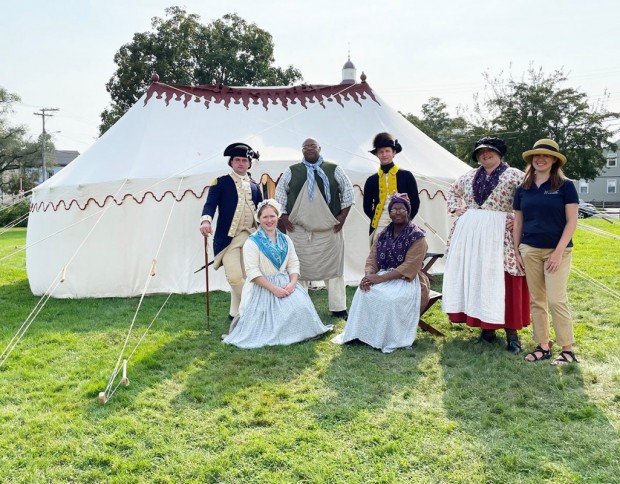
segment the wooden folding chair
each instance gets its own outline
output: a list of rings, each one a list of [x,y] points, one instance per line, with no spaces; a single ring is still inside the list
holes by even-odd
[[[432,267],[438,259],[443,257],[445,255],[442,253],[427,253],[424,260],[430,259],[423,265],[421,270],[429,279],[431,281],[436,281],[435,276],[430,274],[429,272]]]
[[[431,290],[429,300],[426,306],[421,313],[419,323],[419,327],[423,330],[428,332],[436,336],[444,336],[444,334],[423,320],[422,317],[434,304],[442,298],[442,293]]]
[[[442,293],[431,290],[429,300],[425,308],[421,312],[419,323],[419,327],[423,330],[428,332],[436,336],[444,336],[444,334],[423,320],[422,317],[434,304],[442,298]],[[431,268],[439,258],[443,257],[444,254],[440,253],[426,253],[425,261],[428,259],[421,270],[431,281],[435,281],[435,277],[429,273]]]

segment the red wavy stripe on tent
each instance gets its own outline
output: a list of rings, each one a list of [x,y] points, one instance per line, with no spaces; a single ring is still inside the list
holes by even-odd
[[[178,202],[182,201],[189,193],[198,199],[202,199],[209,186],[205,186],[201,193],[197,194],[191,189],[186,190],[178,197],[171,191],[167,191],[160,195],[159,197],[150,191],[145,192],[140,199],[131,194],[126,194],[119,201],[112,195],[106,196],[101,202],[94,198],[89,198],[82,206],[76,198],[69,201],[61,200],[57,202],[44,202],[32,203],[30,206],[30,212],[38,212],[40,211],[47,212],[48,210],[57,211],[62,208],[67,211],[71,209],[74,205],[81,211],[86,210],[90,204],[94,204],[102,209],[106,204],[110,200],[118,206],[122,205],[126,200],[130,199],[138,204],[142,204],[148,196],[157,202],[161,202],[166,196],[171,196]],[[419,192],[421,194],[425,192],[431,201],[439,194],[446,200],[445,194],[440,190],[431,195],[425,188]],[[358,185],[354,185],[360,192],[363,196],[363,189]]]
[[[49,210],[57,211],[62,207],[66,210],[70,210],[74,204],[79,210],[84,211],[90,204],[94,204],[102,209],[106,204],[110,200],[118,206],[122,205],[129,198],[138,204],[142,204],[148,195],[157,202],[161,202],[166,196],[170,195],[178,202],[182,201],[188,193],[200,200],[203,196],[210,186],[205,186],[201,193],[197,194],[191,189],[186,190],[178,197],[171,191],[165,191],[159,197],[150,191],[145,192],[140,199],[131,194],[126,194],[119,201],[112,195],[108,195],[101,202],[94,198],[89,198],[81,206],[77,199],[73,199],[68,202],[64,200],[56,202],[44,202],[32,203],[30,206],[30,212],[36,212],[41,211],[45,212]]]
[[[427,189],[423,189],[419,191],[420,196],[423,192],[426,192],[427,195],[430,200],[433,200],[439,193],[445,199],[443,200],[447,200],[445,195],[442,190],[437,190],[432,196],[430,193]]]

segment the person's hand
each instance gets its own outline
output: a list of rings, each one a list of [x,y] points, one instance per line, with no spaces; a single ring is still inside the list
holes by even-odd
[[[370,282],[367,278],[368,277],[363,277],[359,284],[359,288],[364,292],[367,292],[370,288],[372,284]]]
[[[383,282],[382,277],[376,274],[369,274],[365,276],[364,277],[360,282],[360,287],[364,292],[368,291],[371,287],[372,285],[377,284]]]
[[[506,224],[506,228],[508,231],[512,231],[514,224],[514,215],[510,214],[507,215]]]
[[[561,263],[562,259],[562,251],[558,252],[556,249],[549,257],[545,263],[544,267],[548,272],[552,273],[556,271],[559,267]]]
[[[296,283],[294,282],[289,282],[288,284],[284,286],[284,288],[288,295],[292,294],[295,290],[296,286]]]
[[[515,252],[516,262],[518,267],[521,271],[525,271],[524,263],[521,255],[517,249]]]
[[[289,294],[284,287],[274,286],[272,290],[271,291],[276,297],[281,298],[287,297]]]
[[[206,220],[201,223],[200,229],[200,233],[204,236],[202,237],[206,237],[212,233],[212,228],[211,223],[207,220]]]
[[[340,214],[335,218],[340,222],[338,224],[334,225],[334,233],[337,233],[341,231],[344,225],[344,223],[346,219],[346,215],[344,216]]]
[[[279,219],[278,224],[278,228],[279,228],[281,232],[285,233],[294,231],[294,227],[292,223],[289,221],[289,217],[288,214],[282,214]]]
[[[370,274],[366,276],[365,277],[370,281],[371,285],[378,284],[382,282],[383,282],[383,277],[377,274]]]
[[[456,209],[454,213],[458,216],[460,217],[461,216],[467,211],[467,207],[464,207]]]

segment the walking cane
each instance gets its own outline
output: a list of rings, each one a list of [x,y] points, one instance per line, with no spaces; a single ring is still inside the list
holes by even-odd
[[[208,236],[205,236],[204,239],[205,267],[205,272],[206,290],[205,294],[206,298],[206,311],[207,327],[207,331],[210,332],[210,309],[209,286],[209,275],[208,244]]]

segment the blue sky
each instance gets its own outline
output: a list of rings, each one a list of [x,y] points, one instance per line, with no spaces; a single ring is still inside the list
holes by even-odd
[[[454,115],[458,106],[472,106],[474,93],[483,93],[485,70],[494,75],[510,71],[518,79],[531,63],[549,73],[561,67],[570,73],[568,86],[585,91],[593,102],[602,97],[605,88],[610,92],[609,108],[620,112],[620,3],[609,0],[518,0],[510,2],[479,0],[464,1],[450,0],[437,1],[400,0],[341,2],[322,0],[306,1],[263,0],[218,2],[186,0],[182,3],[190,13],[197,13],[205,23],[232,12],[268,31],[273,36],[276,64],[284,67],[291,64],[300,69],[306,83],[330,84],[340,82],[341,68],[347,57],[348,45],[359,75],[364,70],[371,86],[396,110],[419,114],[421,106],[431,96],[441,97]],[[26,125],[33,136],[41,132],[41,118],[32,114],[43,106],[61,109],[45,125],[53,133],[57,148],[84,151],[96,138],[100,114],[110,101],[105,85],[115,70],[113,56],[120,46],[131,41],[134,33],[150,30],[150,17],[164,15],[164,8],[175,4],[174,0],[62,0],[23,0],[3,4],[0,20],[0,85],[23,98],[13,114],[13,123]]]

